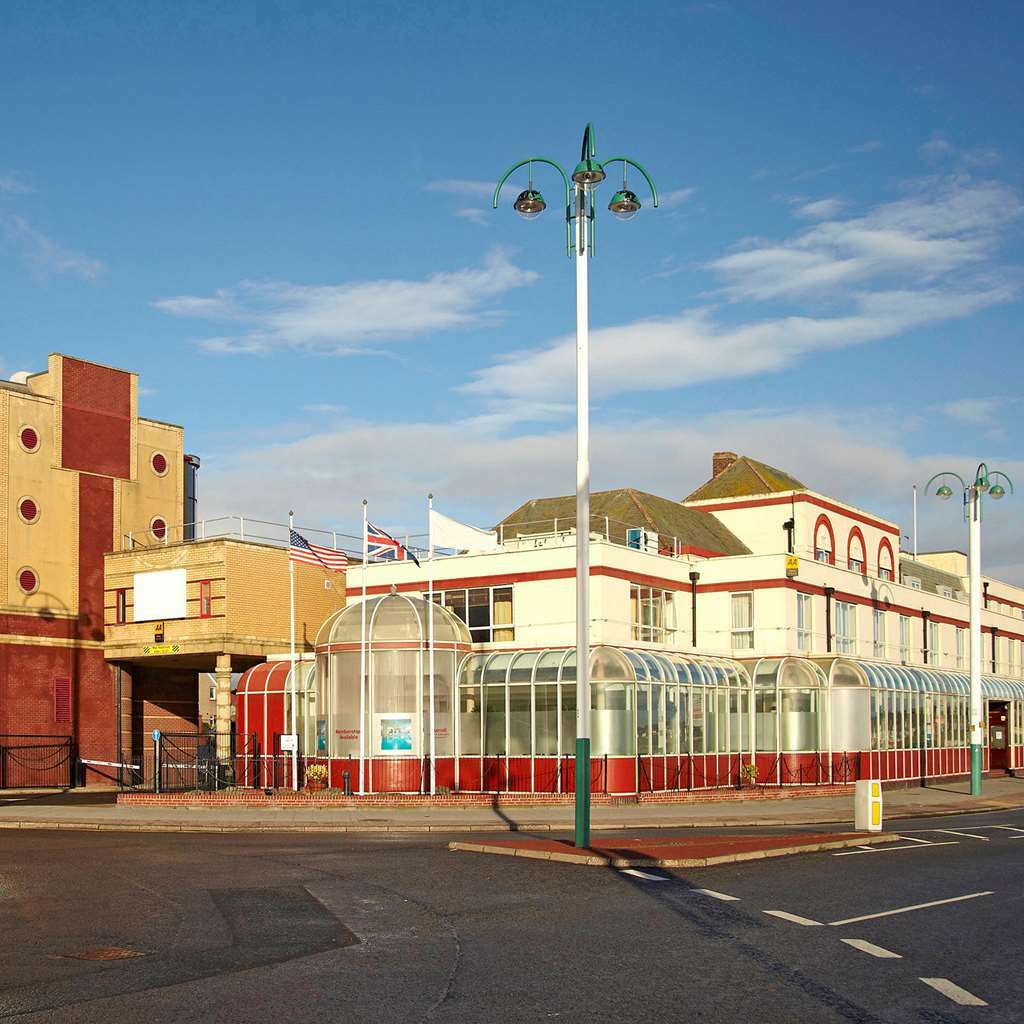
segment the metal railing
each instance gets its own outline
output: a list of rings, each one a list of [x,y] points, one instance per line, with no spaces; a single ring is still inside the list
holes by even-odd
[[[43,736],[16,734],[0,734],[0,789],[29,788],[71,788],[74,783],[75,758],[73,738],[65,736]]]

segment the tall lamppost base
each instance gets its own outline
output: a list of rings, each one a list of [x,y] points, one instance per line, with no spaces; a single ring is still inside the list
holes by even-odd
[[[981,795],[982,791],[983,749],[982,745],[972,745],[970,749],[971,755],[971,764],[970,795],[977,796]]]
[[[577,738],[575,758],[575,828],[574,845],[578,848],[588,848],[590,841],[591,772],[590,763],[590,738]]]

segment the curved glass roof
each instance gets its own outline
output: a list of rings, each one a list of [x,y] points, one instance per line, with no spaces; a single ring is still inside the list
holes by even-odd
[[[791,657],[761,659],[755,665],[753,673],[754,687],[809,688],[826,687],[829,679],[820,665],[806,659]]]
[[[592,682],[615,681],[689,685],[748,686],[751,678],[742,664],[728,659],[698,656],[673,652],[659,652],[601,645],[590,651],[590,676]],[[460,669],[460,685],[497,684],[521,684],[576,681],[575,648],[552,648],[532,651],[506,651],[472,654],[465,658]]]
[[[868,685],[874,688],[922,692],[943,693],[970,696],[970,679],[963,673],[915,666],[893,665],[849,659],[837,658],[832,664],[831,677],[833,686]],[[982,675],[982,695],[992,699],[1024,699],[1024,681],[993,676]]]
[[[471,644],[470,632],[461,620],[439,605],[416,596],[396,593],[386,595],[369,598],[365,604],[366,639],[369,643],[416,641],[426,644],[428,639],[429,615],[433,615],[434,639],[437,644]],[[360,643],[363,620],[363,605],[359,601],[335,612],[321,626],[316,639],[316,646],[340,643]]]

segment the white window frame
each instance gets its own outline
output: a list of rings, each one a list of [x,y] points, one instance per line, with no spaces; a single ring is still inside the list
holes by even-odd
[[[884,610],[877,608],[873,610],[873,657],[883,659],[886,657],[886,618]]]
[[[941,636],[940,624],[929,618],[928,630],[929,664],[933,666],[938,666],[942,664]]]
[[[434,601],[446,608],[464,623],[472,636],[474,632],[487,631],[487,638],[482,640],[472,639],[472,643],[506,643],[514,641],[516,628],[514,623],[516,606],[514,585],[510,583],[486,587],[450,588],[446,589],[436,588],[433,592]],[[467,620],[469,616],[469,591],[488,591],[489,615],[489,626],[471,626],[457,614],[454,608],[449,608],[447,595],[462,594]],[[511,600],[513,622],[506,624],[496,624],[494,612],[494,592],[499,589],[512,591]],[[513,634],[510,639],[494,641],[494,630],[509,630]],[[425,601],[429,598],[429,592],[424,590],[422,596]]]
[[[850,602],[836,601],[836,641],[837,651],[841,654],[857,654],[857,605]]]
[[[732,650],[754,650],[755,624],[754,591],[731,592],[730,599],[730,636]],[[735,626],[735,612],[738,598],[746,598],[749,611],[749,626]],[[748,641],[737,643],[738,639]]]
[[[798,650],[802,652],[813,652],[813,600],[812,595],[798,592],[796,596],[797,600],[796,627],[796,645]]]
[[[956,668],[960,670],[968,669],[967,663],[966,652],[967,648],[966,639],[966,630],[961,627],[956,627],[955,641],[956,647]]]
[[[899,654],[901,662],[908,663],[911,661],[911,650],[910,637],[911,621],[910,616],[900,615],[899,620]]]

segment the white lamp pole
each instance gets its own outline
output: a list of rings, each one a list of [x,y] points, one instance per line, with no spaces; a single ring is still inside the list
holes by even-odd
[[[927,489],[936,481],[947,476],[957,480],[963,489],[964,513],[969,525],[970,707],[970,791],[972,796],[981,795],[982,783],[985,721],[982,688],[982,635],[981,622],[982,600],[981,565],[981,535],[982,495],[986,493],[994,500],[1002,499],[1007,490],[996,478],[1004,479],[1011,494],[1014,490],[1013,483],[1003,472],[989,470],[984,462],[978,465],[974,482],[968,484],[956,473],[949,471],[940,472],[928,480]],[[941,483],[934,495],[943,500],[948,500],[954,493],[949,483]]]

